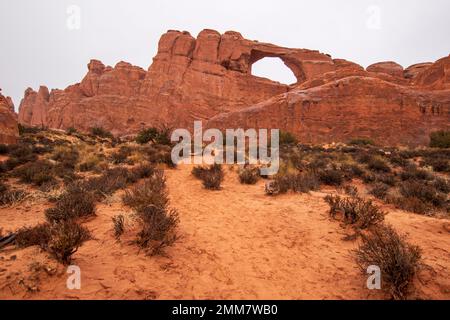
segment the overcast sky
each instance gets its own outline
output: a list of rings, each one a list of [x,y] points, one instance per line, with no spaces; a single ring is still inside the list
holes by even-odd
[[[253,1],[233,0],[214,1],[210,0],[187,1],[182,0],[23,0],[0,0],[0,87],[5,95],[12,96],[17,108],[27,86],[36,89],[43,83],[50,88],[64,88],[68,85],[80,81],[87,71],[86,65],[91,58],[99,59],[108,65],[114,65],[119,61],[123,60],[147,69],[155,55],[159,36],[169,29],[188,30],[194,37],[204,28],[215,29],[222,33],[228,30],[240,31],[246,38],[288,47],[315,49],[331,54],[335,58],[344,58],[366,66],[379,61],[393,60],[406,67],[417,62],[434,61],[450,53],[450,0],[314,0],[257,0]],[[291,73],[263,61],[253,67],[255,72],[289,84]]]

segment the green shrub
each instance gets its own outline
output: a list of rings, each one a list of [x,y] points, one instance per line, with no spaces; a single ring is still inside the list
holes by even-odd
[[[432,132],[430,135],[430,147],[435,148],[450,148],[450,131],[445,131],[441,130],[441,131]]]
[[[135,140],[136,140],[137,143],[141,144],[145,144],[151,142],[155,142],[159,133],[157,128],[153,127],[145,129],[144,129],[139,132]]]
[[[95,127],[91,128],[91,133],[94,137],[95,136],[102,138],[108,138],[112,139],[114,137],[111,132],[108,131],[101,127]]]
[[[382,225],[374,229],[373,232],[366,235],[362,234],[362,243],[356,251],[356,256],[357,262],[363,273],[366,274],[368,266],[375,265],[380,268],[383,282],[388,286],[388,290],[393,299],[406,299],[411,284],[420,264],[421,256],[421,251],[419,247],[410,244],[391,227]]]
[[[170,135],[171,129],[168,127],[164,126],[159,129],[154,127],[152,127],[141,130],[138,134],[136,138],[136,142],[140,144],[145,144],[150,142],[156,144],[167,145],[171,145],[172,143],[170,139]]]

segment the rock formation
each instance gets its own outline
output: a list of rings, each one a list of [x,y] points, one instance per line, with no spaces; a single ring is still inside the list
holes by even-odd
[[[4,97],[0,92],[0,144],[12,144],[16,142],[19,135],[17,121],[17,117],[14,111],[14,106],[10,97]]]
[[[241,34],[231,31],[221,34],[213,30],[203,30],[196,39],[188,33],[170,30],[160,38],[157,54],[148,71],[121,61],[114,68],[103,65],[100,61],[92,60],[88,65],[88,72],[82,81],[63,90],[49,90],[43,86],[36,92],[28,88],[20,106],[19,121],[24,124],[63,128],[74,127],[84,131],[95,126],[101,126],[119,135],[134,133],[145,126],[164,124],[174,127],[192,128],[192,121],[198,119],[208,121],[208,125],[221,128],[250,127],[265,127],[293,131],[303,142],[320,142],[343,141],[356,137],[369,137],[384,143],[417,145],[427,143],[429,131],[450,128],[450,57],[443,58],[435,63],[419,64],[405,69],[394,62],[384,62],[372,65],[365,70],[357,64],[311,50],[286,48],[244,39]],[[251,75],[253,63],[265,57],[279,57],[297,78],[297,83],[290,86]]]

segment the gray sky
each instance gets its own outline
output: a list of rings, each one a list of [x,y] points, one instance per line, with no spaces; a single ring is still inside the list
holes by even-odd
[[[366,66],[379,61],[393,60],[406,67],[417,62],[434,61],[450,53],[450,0],[314,0],[260,0],[256,1],[230,0],[200,0],[194,1],[176,0],[1,0],[0,5],[0,86],[4,95],[12,96],[17,109],[26,87],[37,89],[41,83],[51,88],[64,88],[68,85],[80,81],[87,71],[86,65],[92,57],[112,66],[123,60],[147,69],[155,55],[160,35],[169,29],[188,30],[194,37],[204,28],[215,29],[222,33],[228,30],[240,31],[246,38],[289,47],[315,49],[331,54],[335,58],[344,58]],[[276,68],[265,60],[254,66],[253,72],[287,83],[292,75],[283,68]],[[77,24],[77,8],[81,10]]]

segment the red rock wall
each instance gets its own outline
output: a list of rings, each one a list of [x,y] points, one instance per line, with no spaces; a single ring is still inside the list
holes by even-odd
[[[11,144],[16,143],[17,139],[19,135],[17,121],[17,117],[14,111],[14,107],[11,99],[0,94],[0,144]]]
[[[187,32],[169,31],[160,38],[157,53],[148,71],[121,61],[114,68],[105,66],[100,61],[92,60],[88,66],[88,72],[82,81],[63,90],[49,90],[42,86],[37,93],[28,88],[20,105],[19,122],[29,125],[41,125],[64,129],[70,127],[86,130],[94,126],[101,126],[119,135],[134,133],[146,126],[164,124],[174,127],[192,127],[193,120],[210,120],[219,126],[271,123],[292,131],[311,142],[323,142],[338,141],[352,135],[359,136],[367,135],[381,140],[395,129],[387,130],[386,126],[414,122],[417,127],[404,133],[400,132],[386,140],[390,143],[426,143],[428,131],[448,127],[449,119],[448,111],[449,67],[449,57],[432,64],[420,64],[406,69],[393,62],[383,62],[368,67],[366,71],[357,64],[341,59],[334,59],[317,51],[285,48],[265,43],[244,39],[239,33],[230,31],[222,35],[214,30],[203,30],[196,39]],[[292,71],[298,80],[297,84],[289,86],[251,75],[252,64],[265,57],[279,57]],[[314,95],[316,104],[310,104],[307,109],[301,109],[291,99],[295,96],[308,97]],[[439,106],[439,115],[432,117],[417,111],[423,103]],[[292,110],[303,113],[304,121],[289,117]],[[338,83],[347,89],[338,90]],[[265,112],[255,113],[254,108]]]

